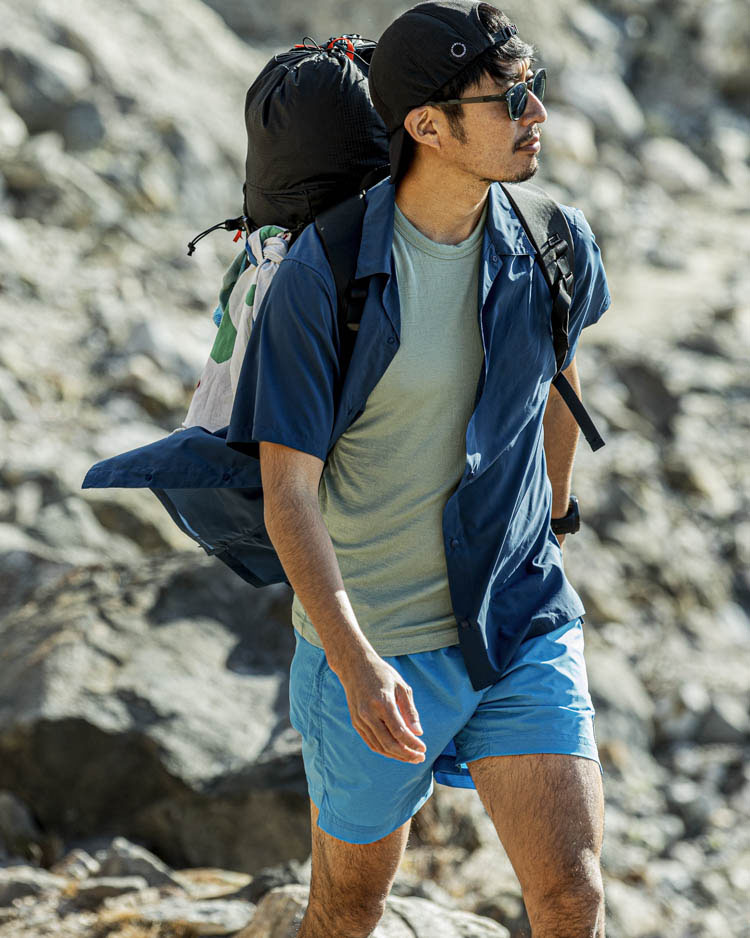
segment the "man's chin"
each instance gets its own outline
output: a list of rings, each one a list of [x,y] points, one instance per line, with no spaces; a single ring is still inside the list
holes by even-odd
[[[530,164],[511,178],[502,181],[514,183],[518,183],[526,181],[532,178],[537,172],[539,168],[539,161],[535,155],[530,163]]]
[[[489,185],[494,182],[513,183],[518,183],[526,181],[532,178],[537,172],[539,168],[539,161],[535,155],[531,162],[523,169],[510,176],[504,176],[500,178],[485,179],[484,182]]]

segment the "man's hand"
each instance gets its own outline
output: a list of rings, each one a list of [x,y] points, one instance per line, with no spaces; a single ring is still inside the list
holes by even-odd
[[[345,690],[352,724],[369,748],[384,756],[411,763],[417,764],[424,761],[426,748],[423,742],[417,738],[422,732],[411,689],[398,672],[374,652],[358,655],[336,672]]]

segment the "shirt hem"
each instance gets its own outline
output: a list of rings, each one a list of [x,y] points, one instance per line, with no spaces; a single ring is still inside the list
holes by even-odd
[[[421,641],[409,642],[405,644],[400,642],[392,643],[382,643],[365,634],[376,653],[382,657],[394,657],[432,651],[459,644],[458,629],[450,631],[443,631],[433,635],[423,636]],[[293,627],[300,636],[314,646],[324,650],[324,646],[315,630],[303,622],[293,622]]]

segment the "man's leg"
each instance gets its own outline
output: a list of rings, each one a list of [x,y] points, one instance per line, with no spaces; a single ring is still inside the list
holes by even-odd
[[[309,905],[304,916],[298,938],[365,938],[373,931],[385,910],[385,904],[407,843],[411,821],[407,822],[388,836],[369,844],[353,844],[332,837],[317,826],[318,809],[311,800],[312,840],[312,867]]]
[[[469,762],[468,766],[483,804],[489,815],[519,879],[534,938],[605,938],[603,887],[600,866],[604,821],[604,799],[599,765],[593,760],[571,755],[542,753],[523,755],[492,756]]]

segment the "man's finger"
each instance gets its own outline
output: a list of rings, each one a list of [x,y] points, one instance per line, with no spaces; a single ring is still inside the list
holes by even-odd
[[[383,721],[378,720],[376,725],[370,724],[370,728],[377,738],[377,751],[382,755],[387,757],[398,758],[409,762],[416,754],[408,753],[394,738],[386,725]]]
[[[423,731],[420,722],[418,712],[414,704],[410,688],[407,690],[400,685],[396,685],[396,701],[403,716],[408,726],[418,735],[422,735]]]
[[[423,761],[424,752],[408,747],[397,739],[384,719],[373,714],[370,720],[362,718],[367,724],[369,730],[376,736],[378,745],[376,751],[385,756],[411,762]],[[421,745],[415,736],[415,742]]]
[[[423,753],[426,748],[424,744],[409,728],[402,717],[400,710],[393,702],[389,702],[386,706],[385,720],[387,728],[395,739],[403,746],[419,753]]]

